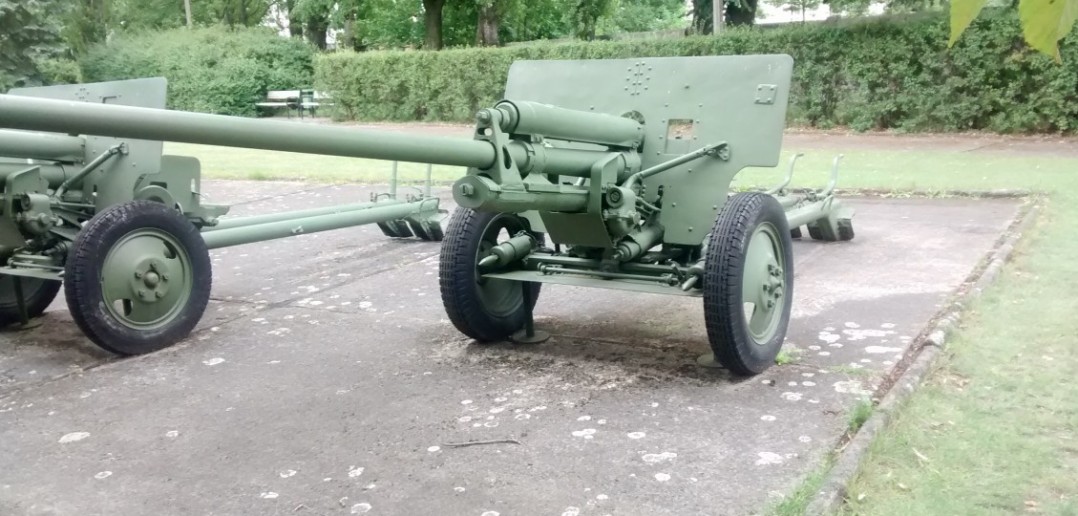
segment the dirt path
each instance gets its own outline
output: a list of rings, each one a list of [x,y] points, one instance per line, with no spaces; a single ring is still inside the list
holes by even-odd
[[[977,133],[903,134],[878,132],[861,133],[794,128],[786,131],[784,145],[795,148],[850,151],[861,150],[879,150],[959,152],[1078,158],[1078,137],[1046,136],[1018,136]],[[346,123],[346,125],[369,129],[403,132],[416,132],[424,134],[469,137],[473,126],[460,124],[414,123]]]

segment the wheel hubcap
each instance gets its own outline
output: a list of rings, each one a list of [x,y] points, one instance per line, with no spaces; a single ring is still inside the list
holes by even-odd
[[[752,339],[757,345],[765,345],[775,334],[784,308],[785,288],[785,263],[783,263],[782,242],[777,229],[771,223],[763,223],[755,229],[749,241],[744,262],[744,270],[742,290],[743,310],[746,324]]]
[[[156,328],[168,323],[180,313],[190,297],[190,289],[193,282],[192,261],[177,239],[166,233],[155,229],[140,229],[127,234],[111,247],[105,259],[101,274],[101,288],[106,308],[115,319],[129,327],[143,330]]]

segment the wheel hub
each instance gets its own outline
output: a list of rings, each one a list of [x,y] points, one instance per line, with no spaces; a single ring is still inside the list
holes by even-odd
[[[108,308],[118,320],[128,326],[141,329],[155,327],[165,324],[179,313],[189,296],[189,289],[192,282],[190,259],[174,237],[166,233],[151,229],[133,231],[115,243],[109,251],[102,268],[101,277],[102,292]]]
[[[769,224],[758,226],[749,241],[746,252],[743,285],[744,314],[749,333],[757,344],[765,344],[773,334],[780,318],[785,292],[785,271],[779,257],[779,239],[777,229]]]
[[[136,266],[132,281],[130,283],[131,293],[142,302],[153,303],[165,297],[169,292],[170,267],[167,262],[154,258],[145,258]]]

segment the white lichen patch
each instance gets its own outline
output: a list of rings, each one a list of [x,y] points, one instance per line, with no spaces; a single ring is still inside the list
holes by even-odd
[[[828,331],[826,332],[820,332],[816,337],[823,341],[827,344],[836,343],[843,337],[837,333],[832,333]]]
[[[225,359],[224,359],[220,357],[216,357],[203,361],[203,364],[209,366],[213,366],[218,365],[225,362]]]
[[[279,494],[275,492],[262,492],[260,495],[261,498],[266,499],[274,499],[278,498]]]
[[[854,329],[860,328],[860,325],[856,323],[852,322],[847,322],[843,325],[847,328]]]
[[[794,402],[799,401],[803,398],[803,394],[799,392],[794,392],[788,391],[784,392],[780,395],[784,400]]]
[[[655,479],[660,482],[665,482],[670,480],[672,476],[666,473],[656,473],[654,476]]]
[[[351,514],[363,514],[368,512],[372,509],[372,505],[368,503],[362,502],[364,503],[358,503],[353,505],[350,510]]]
[[[87,438],[91,435],[89,432],[74,432],[63,435],[58,442],[62,444],[70,443],[79,441],[83,440]]]
[[[798,438],[801,443],[809,443],[812,441],[811,437],[810,437],[806,435],[803,435]]]
[[[587,439],[592,439],[597,431],[596,429],[592,428],[588,428],[583,430],[575,431],[571,432],[572,436],[577,437],[581,437]]]
[[[500,425],[498,421],[488,421],[484,423],[483,422],[483,426],[487,428],[494,428]],[[591,437],[592,436],[587,436],[584,438],[590,439]]]
[[[877,354],[894,353],[902,351],[901,348],[890,347],[880,346],[868,346],[864,348],[865,353],[873,354]]]
[[[784,460],[783,456],[772,452],[758,452],[758,458],[754,464],[758,466],[767,465],[775,465],[782,464]]]
[[[858,341],[872,338],[877,339],[881,339],[887,336],[895,333],[894,331],[873,329],[849,329],[843,330],[843,334],[846,335],[846,339],[850,341]]]
[[[500,513],[496,511],[485,511],[480,515],[483,516],[500,516]]]
[[[805,381],[801,382],[801,385],[807,387],[812,387],[816,385],[816,383],[811,381]]]
[[[577,418],[577,421],[587,421],[591,420],[591,416],[589,415],[585,415]]]
[[[888,329],[893,329],[896,325],[893,323],[883,323],[882,325],[881,323],[881,328]]]
[[[609,499],[609,496],[605,494],[599,494],[596,496],[596,500],[603,501]]]
[[[767,422],[772,422],[777,420],[776,416],[772,415],[764,415],[760,417],[761,420]]]
[[[363,474],[365,468],[363,467],[350,466],[348,471],[348,475],[350,478],[354,478],[358,477]]]
[[[646,436],[645,432],[631,432],[627,434],[628,439],[629,438],[635,440],[644,438]]]
[[[441,450],[440,446],[434,445],[436,446],[431,446],[427,448],[427,451],[431,453],[437,452]]]
[[[563,511],[562,516],[579,516],[580,512],[580,508],[572,506],[570,506]]]
[[[281,327],[267,332],[268,335],[281,336],[285,335],[291,332],[291,329],[286,327]]]
[[[179,433],[177,430],[171,430],[167,432],[166,432],[165,436],[169,438],[174,438],[178,437]]]
[[[107,478],[112,475],[112,471],[102,471],[94,475],[94,478],[100,480]]]
[[[297,471],[292,469],[287,469],[289,470],[284,470],[279,472],[280,479],[281,478],[289,478],[295,475],[296,475]]]
[[[852,394],[862,396],[871,394],[871,390],[866,390],[860,381],[856,380],[847,380],[833,383],[834,390],[839,393],[846,394]]]
[[[671,461],[677,457],[677,454],[673,452],[664,452],[656,454],[653,453],[649,454],[644,454],[641,459],[646,463],[651,464],[655,464],[664,462]]]
[[[473,400],[467,399],[465,400],[463,400],[459,403],[462,405],[468,405],[473,403]]]
[[[500,413],[504,411],[505,411],[506,407],[496,407],[489,409],[489,413],[494,414]]]

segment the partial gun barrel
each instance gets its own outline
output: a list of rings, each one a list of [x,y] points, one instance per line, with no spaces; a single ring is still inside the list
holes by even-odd
[[[309,124],[298,126],[294,123],[128,106],[90,103],[8,95],[0,95],[0,128],[166,141],[291,152],[484,168],[492,166],[497,155],[493,146],[488,142],[457,138],[383,132]]]

